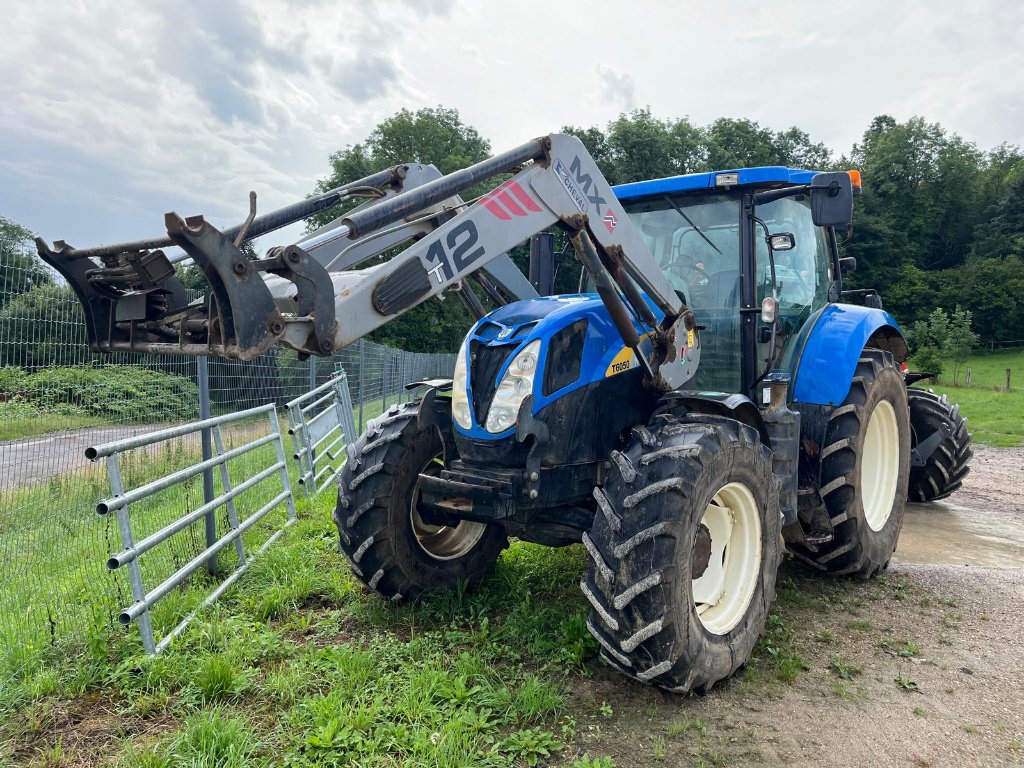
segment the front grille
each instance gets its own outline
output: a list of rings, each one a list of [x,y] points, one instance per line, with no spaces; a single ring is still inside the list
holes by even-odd
[[[519,345],[512,344],[490,347],[474,340],[471,344],[471,388],[473,399],[473,405],[476,422],[482,425],[485,421],[487,412],[497,386],[497,376],[505,362]]]

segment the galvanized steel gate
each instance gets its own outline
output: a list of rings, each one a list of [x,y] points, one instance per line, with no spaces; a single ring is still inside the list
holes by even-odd
[[[134,602],[120,613],[119,620],[124,626],[138,619],[145,650],[152,655],[164,650],[200,610],[214,601],[240,577],[255,556],[245,552],[242,535],[282,502],[287,507],[287,521],[257,550],[257,556],[275,542],[296,517],[283,442],[275,407],[273,403],[222,416],[203,420],[93,447],[86,449],[86,457],[94,461],[105,458],[112,496],[97,504],[98,515],[117,514],[123,549],[109,558],[107,565],[111,571],[127,567]],[[212,432],[216,456],[129,490],[125,490],[118,456],[122,452],[202,431]],[[131,504],[219,466],[222,493],[139,541],[135,540],[130,512]],[[214,557],[222,549],[233,542],[239,566],[207,596],[198,607],[156,644],[149,612],[153,605]],[[147,591],[139,561],[142,555],[199,520],[210,517],[221,506],[226,507],[229,529],[223,536],[208,544],[207,548],[156,586]],[[227,462],[269,444],[274,445],[276,461],[236,486],[232,486]],[[233,449],[225,450],[220,426],[262,415],[269,419],[270,433]],[[234,498],[277,474],[283,490],[250,516],[239,522]]]
[[[299,463],[299,482],[311,498],[330,485],[347,458],[347,449],[358,437],[354,416],[354,411],[345,371],[340,371],[334,378],[287,403],[287,413],[295,450],[294,457]]]

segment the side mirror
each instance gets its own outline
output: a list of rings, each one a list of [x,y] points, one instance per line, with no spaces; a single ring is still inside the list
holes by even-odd
[[[852,257],[844,257],[839,259],[840,272],[843,277],[855,271],[857,266],[856,258]]]
[[[769,235],[767,239],[770,249],[775,252],[788,251],[795,248],[795,236],[791,233],[779,233]]]
[[[812,220],[816,226],[833,227],[848,227],[852,221],[853,209],[853,189],[849,174],[843,172],[817,173],[810,183]]]

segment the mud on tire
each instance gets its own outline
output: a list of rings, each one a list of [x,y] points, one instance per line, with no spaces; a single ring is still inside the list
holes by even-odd
[[[909,388],[907,392],[912,434],[912,447],[916,446],[947,424],[951,432],[944,437],[922,466],[910,466],[908,501],[925,503],[946,498],[960,487],[969,470],[968,464],[973,454],[971,447],[972,436],[967,429],[967,420],[960,414],[958,405],[951,403],[945,395],[940,396],[929,390]]]
[[[395,600],[411,599],[427,591],[454,587],[459,581],[479,578],[490,568],[508,542],[504,529],[498,525],[463,522],[456,528],[425,525],[412,509],[418,475],[440,465],[435,462],[443,452],[442,438],[435,426],[420,427],[417,422],[418,402],[397,405],[369,423],[366,431],[356,442],[339,478],[339,498],[333,517],[340,535],[340,548],[358,578],[376,592]],[[471,526],[459,535],[459,528]]]
[[[870,578],[887,567],[900,533],[907,496],[910,458],[910,428],[906,389],[899,369],[891,353],[874,349],[866,349],[861,353],[847,398],[830,415],[821,449],[819,487],[833,530],[833,540],[813,548],[794,543],[787,545],[798,558],[833,574]],[[877,430],[871,428],[873,418],[878,419]],[[880,439],[882,432],[890,438]]]
[[[679,417],[667,414],[656,416],[649,427],[636,427],[626,449],[613,453],[610,477],[594,494],[598,509],[592,530],[583,537],[590,559],[581,587],[593,608],[587,625],[600,644],[603,660],[634,679],[674,691],[705,690],[735,672],[749,658],[764,627],[773,598],[780,555],[780,521],[777,484],[771,470],[771,457],[753,428],[724,417],[695,415]],[[745,603],[737,603],[740,617],[730,629],[717,634],[707,628],[699,617],[691,586],[704,572],[694,546],[712,499],[727,487],[746,487],[760,521],[750,562],[756,580]]]

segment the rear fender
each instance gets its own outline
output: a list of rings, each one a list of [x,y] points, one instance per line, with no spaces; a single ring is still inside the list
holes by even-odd
[[[845,400],[862,350],[867,346],[891,352],[898,363],[908,358],[908,347],[895,318],[884,310],[848,304],[829,304],[821,311],[809,332],[795,367],[793,403],[837,406]]]

